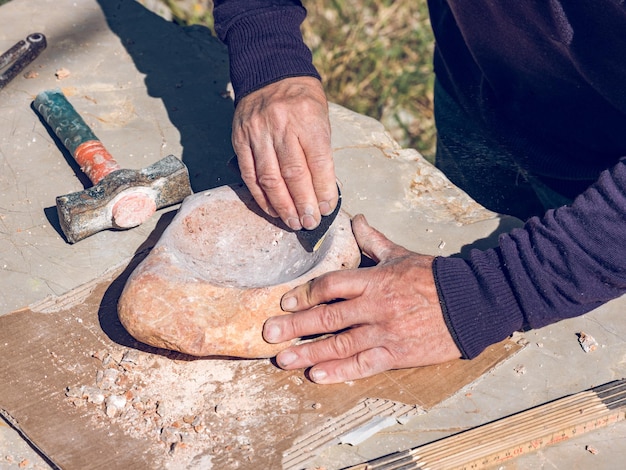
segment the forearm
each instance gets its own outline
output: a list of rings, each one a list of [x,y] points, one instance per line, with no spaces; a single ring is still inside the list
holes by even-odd
[[[468,259],[437,258],[434,268],[440,296],[449,327],[465,357],[474,357],[487,346],[501,340],[514,331],[523,327],[538,328],[563,319],[581,315],[626,292],[626,159],[622,159],[614,168],[603,173],[595,184],[576,199],[572,205],[548,212],[542,219],[536,218],[530,219],[523,228],[501,236],[498,249],[484,251],[474,250]]]
[[[312,63],[312,54],[302,40],[300,26],[306,15],[306,11],[299,0],[215,0],[214,5],[215,28],[219,38],[227,45],[229,53],[231,79],[235,93],[236,104],[243,97],[264,86],[287,77],[304,76],[312,76],[319,79],[319,75]]]

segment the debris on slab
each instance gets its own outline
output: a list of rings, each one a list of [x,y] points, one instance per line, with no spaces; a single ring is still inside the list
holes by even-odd
[[[163,355],[146,353],[135,349],[111,348],[87,353],[95,360],[96,371],[86,382],[65,386],[65,399],[69,406],[80,408],[82,412],[91,415],[93,426],[106,426],[115,422],[130,437],[150,440],[161,453],[164,468],[173,463],[173,459],[184,468],[199,454],[207,454],[224,468],[234,468],[236,462],[252,461],[256,452],[248,435],[258,426],[260,419],[277,419],[295,410],[296,398],[290,393],[269,393],[256,370],[262,361],[239,363],[236,368],[228,361],[191,361],[175,353]],[[266,435],[263,445],[272,446],[277,435]],[[321,407],[321,403],[310,403],[311,412]],[[303,383],[297,379],[291,379],[292,384]],[[234,441],[228,436],[237,436]]]
[[[522,332],[515,332],[510,337],[511,341],[516,343],[521,346],[524,347],[529,344],[529,341]],[[513,347],[512,346],[508,344],[504,347],[508,350],[509,350]]]
[[[30,470],[46,470],[49,466],[44,466],[36,462],[32,462],[27,458],[17,457],[13,455],[7,454],[0,458],[0,468],[16,468]]]
[[[348,444],[354,446],[358,445],[378,432],[396,424],[396,418],[391,416],[378,416],[373,418],[363,425],[340,436],[339,439],[341,444]]]
[[[66,68],[62,67],[58,69],[57,69],[55,73],[55,75],[58,80],[62,80],[68,78],[71,74],[71,72]]]
[[[578,340],[583,350],[587,353],[592,352],[596,350],[598,346],[598,342],[590,335],[586,334],[586,333],[581,331],[578,335]]]

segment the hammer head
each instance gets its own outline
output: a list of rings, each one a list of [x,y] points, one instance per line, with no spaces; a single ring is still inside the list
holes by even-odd
[[[109,174],[97,184],[85,190],[57,197],[56,202],[61,227],[68,241],[74,243],[100,231],[115,228],[130,228],[145,222],[157,209],[178,203],[192,193],[187,167],[175,156],[171,155],[141,170],[120,169]]]

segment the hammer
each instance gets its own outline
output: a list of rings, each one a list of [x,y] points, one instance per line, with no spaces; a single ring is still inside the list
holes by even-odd
[[[178,203],[192,193],[187,167],[173,154],[141,170],[122,169],[66,98],[60,90],[48,90],[37,95],[34,101],[34,108],[43,118],[94,185],[84,190],[57,197],[56,202],[61,227],[69,243],[74,243],[100,231],[113,228],[126,229],[140,225],[151,217],[157,209]]]

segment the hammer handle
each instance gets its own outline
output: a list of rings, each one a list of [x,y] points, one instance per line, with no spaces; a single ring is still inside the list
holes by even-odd
[[[107,150],[60,90],[46,90],[37,95],[33,105],[80,166],[81,170],[89,177],[93,184],[96,184],[111,172],[121,169],[119,165]]]

